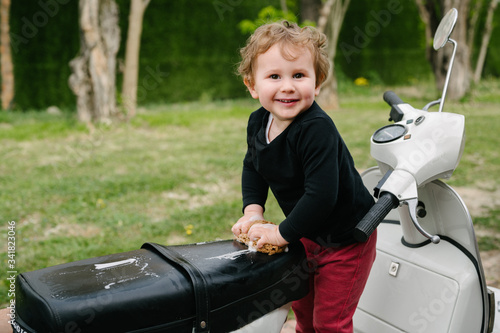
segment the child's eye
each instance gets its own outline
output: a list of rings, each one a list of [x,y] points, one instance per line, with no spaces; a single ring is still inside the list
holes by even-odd
[[[271,74],[270,77],[272,79],[279,79],[279,75],[275,74]]]
[[[298,79],[304,77],[304,74],[302,73],[298,73],[294,75],[295,76],[293,77]]]

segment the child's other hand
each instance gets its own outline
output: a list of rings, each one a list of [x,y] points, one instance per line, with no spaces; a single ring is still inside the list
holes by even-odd
[[[257,248],[262,248],[265,244],[269,244],[279,246],[284,246],[288,244],[288,243],[281,235],[279,231],[279,227],[277,225],[269,224],[262,224],[256,223],[249,229],[248,234],[250,240],[258,240],[257,244]]]

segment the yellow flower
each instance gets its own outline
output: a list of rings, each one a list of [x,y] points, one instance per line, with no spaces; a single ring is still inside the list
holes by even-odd
[[[191,224],[188,225],[184,227],[187,235],[191,235],[193,232],[194,226]]]
[[[355,79],[354,84],[358,86],[368,86],[369,84],[368,80],[366,78],[362,77],[357,77],[359,78]]]
[[[103,199],[99,198],[98,198],[96,202],[96,206],[98,209],[102,209],[106,207],[106,204]]]

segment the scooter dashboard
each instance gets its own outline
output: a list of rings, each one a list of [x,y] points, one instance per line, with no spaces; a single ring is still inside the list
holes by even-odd
[[[392,124],[383,127],[379,129],[374,133],[372,138],[375,143],[381,144],[391,142],[396,140],[404,136],[408,131],[407,127],[403,125],[399,124]]]

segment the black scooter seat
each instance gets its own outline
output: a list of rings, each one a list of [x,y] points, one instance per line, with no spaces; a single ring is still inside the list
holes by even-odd
[[[308,290],[308,267],[301,242],[289,245],[289,251],[271,256],[249,251],[246,246],[233,240],[165,247],[157,244],[146,243],[138,250],[82,260],[20,274],[17,278],[16,325],[28,332],[186,332],[228,332],[244,326],[276,308],[305,296]]]

